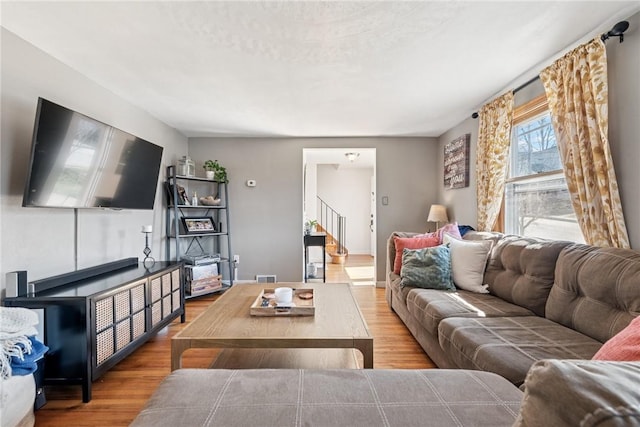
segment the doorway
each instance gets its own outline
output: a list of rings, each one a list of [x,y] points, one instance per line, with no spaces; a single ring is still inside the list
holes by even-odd
[[[343,245],[343,249],[346,254],[342,264],[332,263],[331,253],[338,250],[337,246],[327,245],[327,264],[326,277],[328,282],[348,282],[354,285],[375,285],[376,281],[376,202],[376,148],[303,148],[303,223],[309,221],[319,221],[319,231],[327,233],[327,241],[331,242],[335,238],[338,245]],[[309,260],[318,267],[322,266],[322,248],[309,248]],[[343,227],[336,229],[337,218],[335,214],[344,217]],[[302,266],[302,276],[307,266]],[[337,256],[336,261],[342,261]]]

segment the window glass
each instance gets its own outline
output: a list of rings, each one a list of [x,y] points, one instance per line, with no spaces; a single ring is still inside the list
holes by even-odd
[[[549,114],[549,112],[523,121],[514,125],[512,137],[510,175],[505,188],[505,233],[584,243],[571,202],[563,172],[556,140]]]
[[[515,151],[513,158],[512,169],[512,177],[519,177],[544,172],[557,171],[562,169],[555,135],[551,123],[550,116],[548,113],[542,116],[515,126],[514,136],[516,140],[512,147]]]

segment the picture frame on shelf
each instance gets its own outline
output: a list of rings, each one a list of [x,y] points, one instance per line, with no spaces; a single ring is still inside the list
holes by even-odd
[[[208,216],[202,217],[182,217],[181,220],[183,224],[185,233],[188,234],[194,234],[213,233],[217,232],[216,226],[213,218]]]

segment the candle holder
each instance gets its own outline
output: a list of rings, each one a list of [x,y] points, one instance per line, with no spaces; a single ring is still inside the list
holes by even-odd
[[[148,231],[143,228],[143,231],[142,231],[145,235],[145,247],[143,251],[145,257],[143,260],[143,265],[148,269],[154,265],[155,264],[155,260],[154,258],[150,256],[151,252],[151,248],[149,246],[149,235],[152,231]]]

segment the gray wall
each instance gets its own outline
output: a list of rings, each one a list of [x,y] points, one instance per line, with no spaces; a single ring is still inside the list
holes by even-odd
[[[476,177],[475,172],[478,125],[478,121],[470,118],[454,128],[448,131],[439,138],[438,163],[438,174],[435,180],[437,190],[439,193],[439,201],[446,206],[450,222],[456,221],[461,225],[470,225],[475,228],[477,224],[476,199]],[[471,134],[470,143],[470,159],[469,164],[470,170],[468,187],[455,189],[445,189],[443,181],[444,167],[444,145],[467,133]]]
[[[628,232],[632,248],[640,249],[640,94],[640,12],[628,19],[630,25],[629,29],[625,34],[623,43],[618,43],[617,39],[612,39],[607,42],[607,47],[609,87],[609,135],[613,160],[616,170],[617,178]]]
[[[196,163],[197,174],[202,175],[202,163],[208,159],[217,159],[227,168],[229,175],[230,209],[233,252],[240,255],[239,280],[252,280],[256,274],[277,274],[280,281],[299,281],[303,277],[302,220],[302,200],[303,148],[377,148],[377,274],[378,280],[384,280],[386,240],[394,230],[425,230],[429,205],[437,201],[437,187],[432,184],[437,167],[437,139],[430,138],[189,138],[189,153]],[[258,185],[251,189],[244,184],[249,179],[255,179]],[[380,204],[383,196],[390,198],[387,207]]]
[[[164,259],[164,217],[162,185],[158,186],[154,211],[126,211],[78,210],[77,242],[74,231],[74,211],[69,209],[25,208],[21,206],[28,165],[37,98],[42,97],[88,115],[164,147],[160,184],[164,179],[166,165],[172,163],[187,151],[187,138],[149,115],[4,29],[1,31],[1,84],[0,207],[0,297],[4,296],[7,272],[27,269],[29,281],[75,270],[75,248],[77,243],[77,266],[82,268],[131,256],[143,257],[144,236],[141,232],[142,225],[153,224],[155,231],[152,236],[152,255],[157,259]]]
[[[626,33],[622,45],[615,39],[607,40],[607,48],[609,80],[609,139],[631,246],[636,249],[640,248],[640,192],[638,188],[640,181],[640,120],[640,30],[640,12],[627,19],[631,26]],[[461,224],[469,224],[475,227],[477,223],[475,165],[478,128],[478,121],[469,118],[439,137],[439,177],[443,172],[443,148],[446,143],[465,133],[471,133],[471,170],[470,187],[463,189],[445,190],[439,182],[438,188],[440,200],[448,207],[450,215]],[[516,103],[526,97],[532,97],[540,93],[541,84],[537,83],[526,90],[516,93]],[[603,29],[597,33],[607,31]]]

